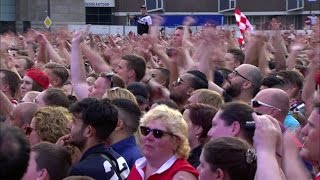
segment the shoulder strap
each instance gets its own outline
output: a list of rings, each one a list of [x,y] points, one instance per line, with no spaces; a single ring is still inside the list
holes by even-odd
[[[114,170],[114,171],[117,175],[119,179],[120,180],[122,180],[122,178],[120,174],[120,170],[116,159],[112,156],[108,154],[108,155],[101,153],[99,154],[108,161],[112,166]],[[111,156],[111,160],[110,158]]]

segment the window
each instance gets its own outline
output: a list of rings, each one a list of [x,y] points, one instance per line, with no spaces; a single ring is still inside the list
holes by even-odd
[[[145,0],[145,3],[147,7],[148,12],[159,11],[164,11],[162,12],[166,11],[164,9],[164,4],[163,0]]]
[[[293,11],[300,10],[304,8],[304,0],[287,0],[286,7],[287,7],[287,11]]]
[[[234,10],[234,9],[236,6],[236,0],[219,0],[218,3],[218,11],[220,12],[224,12]]]
[[[86,24],[101,25],[111,25],[112,23],[112,8],[108,7],[86,7]]]

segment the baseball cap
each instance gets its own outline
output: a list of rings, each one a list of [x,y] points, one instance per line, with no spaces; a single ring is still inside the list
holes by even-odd
[[[147,9],[146,5],[142,5],[141,8],[142,9]]]
[[[141,101],[139,102],[145,103],[149,101],[149,93],[147,88],[145,84],[139,82],[135,82],[133,83],[132,83],[127,86],[127,90],[129,90],[136,98],[138,102]]]

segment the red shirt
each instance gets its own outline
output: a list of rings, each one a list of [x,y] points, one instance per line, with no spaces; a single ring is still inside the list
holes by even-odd
[[[185,159],[179,158],[180,159],[176,159],[173,164],[164,171],[160,173],[155,173],[148,177],[148,180],[171,180],[176,173],[180,171],[184,171],[188,172],[192,174],[196,177],[200,176],[199,175],[196,169],[189,164]],[[144,180],[144,173],[142,176],[137,169],[137,162],[131,171],[128,177],[128,180]],[[142,168],[143,172],[144,172],[146,168],[146,163],[145,166]],[[160,170],[162,168],[161,166]]]

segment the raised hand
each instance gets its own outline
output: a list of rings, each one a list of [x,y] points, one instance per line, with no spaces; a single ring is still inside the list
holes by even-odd
[[[254,146],[259,154],[259,151],[263,151],[275,154],[278,143],[280,143],[281,137],[281,129],[278,121],[274,118],[268,115],[257,116],[254,112],[252,115],[255,122],[255,131],[253,139],[254,139]]]
[[[300,51],[304,49],[308,46],[308,42],[304,36],[302,35],[297,35],[292,46],[291,47],[291,51]]]
[[[58,29],[56,33],[56,37],[55,39],[57,43],[58,47],[59,46],[65,47],[66,45],[66,41],[67,41],[69,37],[69,33],[67,29],[63,28],[59,29]]]
[[[36,42],[44,46],[47,44],[45,43],[49,43],[49,42],[45,35],[40,33],[39,32],[35,38],[35,42]]]
[[[83,40],[84,39],[83,36],[83,31],[78,31],[74,33],[73,36],[72,40],[72,44],[80,44]]]
[[[188,16],[184,19],[183,24],[185,26],[189,26],[197,22],[196,21],[193,17],[189,16]]]

